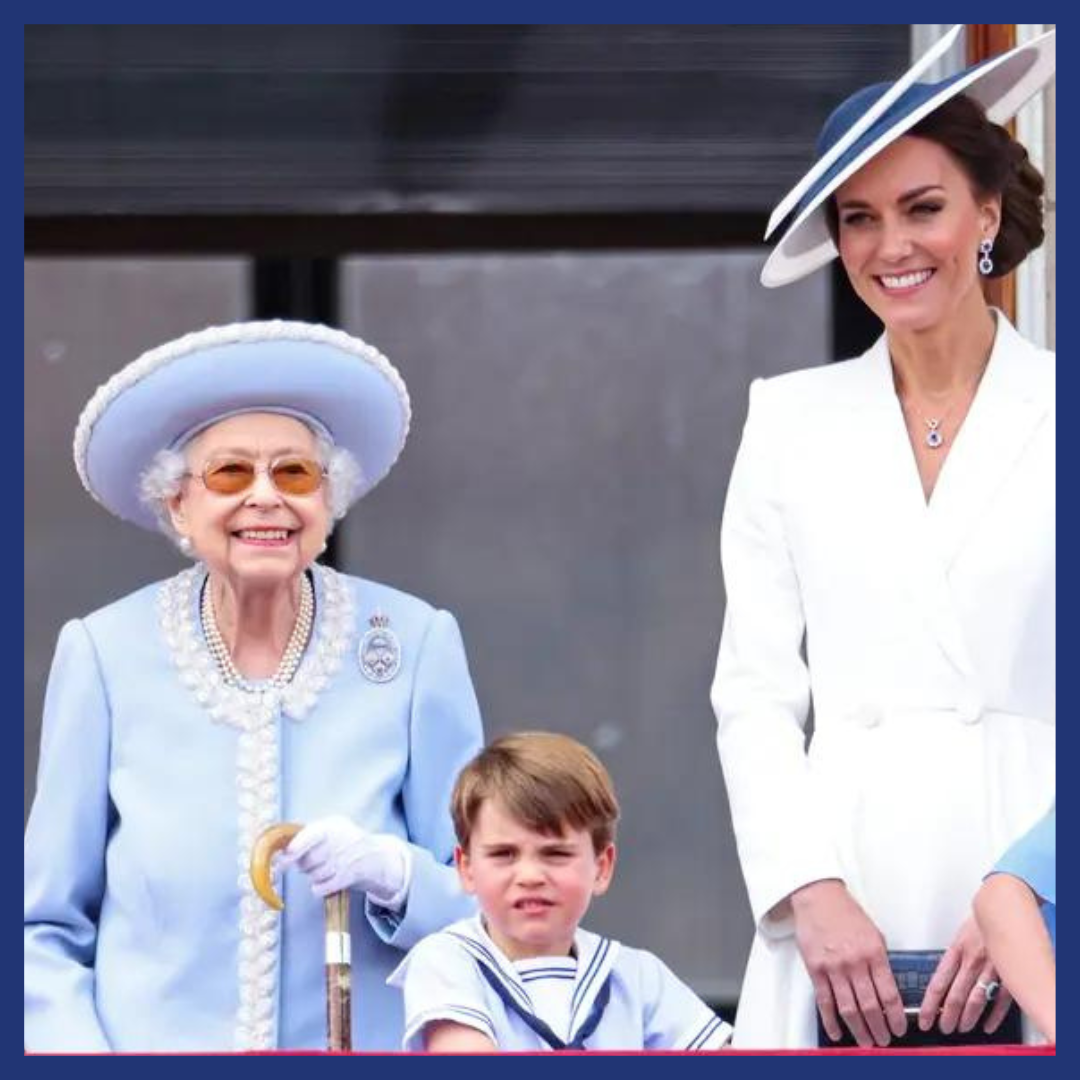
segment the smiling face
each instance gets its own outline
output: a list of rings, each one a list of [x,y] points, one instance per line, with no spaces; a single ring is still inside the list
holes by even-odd
[[[609,843],[597,854],[589,831],[564,827],[559,835],[549,835],[533,830],[517,821],[498,800],[486,799],[479,808],[466,851],[459,846],[454,854],[464,890],[477,896],[489,934],[506,956],[513,960],[542,956],[569,955],[575,932],[593,897],[603,894],[610,883],[615,861],[615,847]]]
[[[317,556],[324,545],[331,521],[325,481],[309,495],[285,495],[273,485],[267,469],[274,460],[290,457],[318,460],[317,440],[311,430],[296,418],[270,413],[245,413],[220,421],[199,434],[184,450],[189,472],[178,494],[167,503],[174,529],[191,540],[195,553],[214,573],[247,583],[278,584],[295,579]],[[250,487],[231,495],[209,490],[202,478],[206,466],[228,459],[253,461],[257,473]]]
[[[977,267],[979,241],[995,236],[1000,223],[1000,197],[975,195],[967,174],[943,146],[928,139],[904,135],[884,150],[837,189],[838,251],[854,290],[891,331],[919,331],[932,329],[965,310],[977,311],[984,306]]]

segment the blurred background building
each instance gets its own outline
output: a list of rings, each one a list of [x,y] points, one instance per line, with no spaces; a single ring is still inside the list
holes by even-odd
[[[879,332],[834,269],[777,292],[758,285],[767,212],[807,167],[822,117],[852,89],[898,75],[946,26],[26,26],[25,147],[25,803],[33,797],[42,694],[56,634],[63,622],[181,566],[169,543],[116,522],[80,490],[69,447],[78,411],[101,381],[144,349],[204,325],[277,315],[328,322],[372,341],[400,367],[414,399],[414,433],[391,479],[355,508],[332,539],[331,563],[423,595],[459,615],[489,735],[532,726],[568,731],[597,749],[613,772],[624,807],[617,885],[589,917],[593,927],[650,948],[725,1012],[734,1006],[752,931],[714,741],[708,694],[724,605],[718,558],[718,523],[752,378],[853,355]],[[1010,299],[1030,335],[1053,342],[1052,245]],[[1027,140],[1052,174],[1053,91],[1020,118]],[[967,57],[1035,33],[1042,27],[968,27]],[[939,75],[966,63],[959,49]]]

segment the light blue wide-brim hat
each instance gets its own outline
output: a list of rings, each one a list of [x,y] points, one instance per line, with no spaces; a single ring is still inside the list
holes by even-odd
[[[154,511],[140,499],[139,478],[159,450],[182,447],[188,439],[217,420],[243,412],[276,411],[308,420],[316,431],[321,428],[358,460],[362,476],[355,498],[366,494],[386,476],[403,450],[412,416],[405,382],[390,361],[371,345],[338,329],[303,322],[274,320],[244,322],[206,328],[156,347],[126,365],[99,388],[82,411],[74,436],[74,459],[81,480],[93,498],[122,519],[152,530],[158,527]]]
[[[760,280],[767,287],[779,287],[804,277],[839,255],[828,231],[825,209],[827,199],[850,177],[917,123],[953,97],[963,93],[983,106],[990,121],[1004,123],[1054,76],[1055,66],[1055,31],[1051,31],[939,82],[927,83],[918,80],[953,45],[963,26],[955,26],[926,52],[898,81],[865,87],[843,101],[828,118],[818,139],[816,162],[772,212],[765,234],[766,240],[784,220],[791,218],[791,223],[767,259]]]

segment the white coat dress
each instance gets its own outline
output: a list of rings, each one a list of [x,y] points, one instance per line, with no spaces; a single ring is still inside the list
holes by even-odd
[[[724,510],[721,548],[727,603],[712,698],[718,722],[717,740],[741,862],[756,926],[735,1026],[735,1047],[796,1047],[816,1044],[814,994],[788,918],[769,917],[770,910],[803,883],[840,877],[895,949],[945,948],[969,912],[973,894],[997,856],[1040,817],[1055,796],[1055,443],[1054,356],[1028,343],[998,312],[990,362],[928,502],[925,498],[894,385],[885,337],[856,359],[753,383],[749,411]],[[805,746],[811,703],[814,737]]]

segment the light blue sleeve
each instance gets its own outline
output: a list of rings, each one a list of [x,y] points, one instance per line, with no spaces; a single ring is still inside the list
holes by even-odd
[[[438,1020],[448,1020],[477,1030],[499,1045],[483,979],[478,970],[476,961],[448,934],[439,933],[426,938],[411,950],[403,962],[387,981],[402,990],[404,997],[404,1024],[403,1049],[410,1051],[424,1051],[424,1026]]]
[[[450,613],[438,610],[432,618],[419,659],[411,709],[409,763],[403,790],[405,819],[413,852],[412,877],[404,911],[395,914],[366,901],[369,921],[382,939],[400,948],[409,948],[422,938],[475,911],[474,899],[462,892],[452,860],[455,840],[450,812],[451,793],[459,770],[483,747],[483,734],[480,712],[458,624]]]
[[[642,980],[644,1023],[644,1049],[690,1051],[719,1049],[730,1041],[733,1029],[716,1014],[656,956],[643,950],[638,950],[643,965]]]
[[[36,793],[25,835],[24,864],[24,1044],[29,1051],[106,1051],[111,1050],[95,1009],[95,961],[98,919],[105,890],[105,852],[110,816],[108,781],[110,738],[110,710],[94,646],[83,622],[74,619],[65,625],[60,634],[46,690]]]
[[[1043,818],[1009,848],[993,869],[992,873],[1008,873],[1022,879],[1042,901],[1056,905],[1056,860],[1055,855],[1056,803]]]

